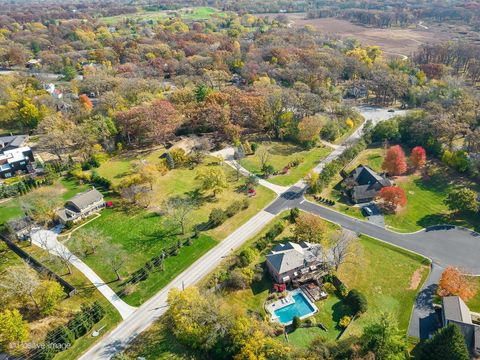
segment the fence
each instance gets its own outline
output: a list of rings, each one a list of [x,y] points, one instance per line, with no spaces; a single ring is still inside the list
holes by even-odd
[[[77,292],[76,288],[62,278],[46,266],[37,260],[18,246],[11,241],[6,238],[2,235],[0,235],[0,239],[4,241],[10,249],[23,259],[35,270],[41,274],[46,274],[60,283],[69,297],[73,295]]]

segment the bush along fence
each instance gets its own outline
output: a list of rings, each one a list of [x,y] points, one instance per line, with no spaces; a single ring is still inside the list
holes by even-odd
[[[38,360],[50,360],[54,358],[57,353],[64,351],[71,347],[75,342],[75,341],[89,332],[93,327],[97,323],[105,316],[105,310],[99,302],[95,302],[90,305],[82,305],[81,309],[68,323],[64,325],[49,331],[45,339],[43,347],[33,351],[33,354],[28,354],[26,357]]]
[[[49,277],[54,279],[61,284],[66,294],[70,297],[74,295],[77,291],[75,287],[66,281],[60,276],[58,275],[49,268],[40,262],[22,249],[14,243],[7,239],[2,235],[0,235],[0,239],[4,241],[10,249],[14,252],[30,265],[34,270],[43,275],[47,275]]]
[[[43,185],[47,182],[43,179],[25,178],[13,184],[9,185],[0,185],[0,198],[6,198],[13,197],[26,194],[34,189]]]

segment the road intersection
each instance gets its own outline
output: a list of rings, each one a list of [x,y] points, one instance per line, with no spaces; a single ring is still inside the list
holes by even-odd
[[[423,290],[430,290],[437,280],[440,269],[452,264],[475,274],[480,274],[480,262],[475,254],[480,254],[480,235],[467,229],[457,228],[424,230],[410,234],[402,234],[389,230],[368,222],[353,218],[326,207],[310,202],[303,197],[307,186],[301,181],[287,189],[273,185],[265,181],[262,185],[272,189],[279,196],[271,203],[198,260],[150,299],[142,305],[130,316],[79,358],[83,360],[97,359],[101,360],[110,358],[127,347],[130,342],[166,312],[168,292],[174,288],[183,288],[195,284],[216,268],[223,259],[266,226],[272,219],[283,211],[296,207],[304,211],[312,213],[357,233],[364,234],[395,246],[417,253],[430,259],[433,265],[432,276],[427,281],[419,297],[429,293]],[[418,307],[426,302],[417,302],[412,317],[409,335],[420,336],[421,328],[418,323],[424,321],[423,317],[432,316],[428,298],[424,309]],[[320,173],[325,165],[339,157],[348,146],[362,137],[363,125],[314,169]],[[363,107],[359,109],[365,119],[377,123],[398,114],[393,114],[384,109]],[[227,155],[231,156],[231,149],[217,155],[224,156],[231,167],[237,165]],[[242,169],[242,174],[247,170]]]

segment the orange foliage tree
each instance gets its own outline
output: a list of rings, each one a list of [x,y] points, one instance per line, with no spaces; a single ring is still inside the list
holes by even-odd
[[[93,107],[93,105],[91,101],[87,95],[86,94],[82,94],[79,96],[79,100],[80,102],[83,106],[86,111],[91,111]]]
[[[420,169],[425,166],[426,162],[426,152],[424,148],[420,146],[417,146],[412,149],[410,156],[410,163],[412,164],[413,168],[417,170]]]
[[[380,206],[384,212],[390,213],[394,213],[400,207],[404,207],[407,203],[407,198],[405,193],[403,189],[397,186],[388,186],[390,187],[385,187],[380,190],[377,196],[378,201]]]
[[[407,169],[407,165],[404,152],[398,144],[389,148],[385,157],[384,161],[382,165],[382,169],[386,170],[389,175],[396,176],[401,175],[405,173]]]
[[[474,282],[466,276],[461,273],[458,268],[452,267],[454,266],[450,266],[445,269],[439,282],[438,293],[441,297],[455,295],[461,297],[465,301],[467,301],[476,295],[477,289]]]

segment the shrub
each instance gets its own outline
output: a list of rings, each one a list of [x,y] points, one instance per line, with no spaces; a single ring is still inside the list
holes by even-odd
[[[294,329],[296,329],[300,328],[302,324],[302,320],[297,316],[295,316],[292,321],[292,325]]]
[[[344,316],[340,319],[339,324],[339,326],[344,329],[348,326],[352,319],[350,316]]]
[[[290,209],[289,220],[291,223],[295,223],[300,213],[300,211],[297,207]]]
[[[184,165],[188,160],[188,158],[184,150],[180,148],[178,148],[170,151],[171,156],[173,159],[175,165],[178,166]]]
[[[97,171],[92,171],[91,177],[91,181],[95,184],[104,188],[108,190],[109,189],[111,189],[112,185],[111,181],[110,180],[99,175]]]
[[[233,270],[230,274],[228,279],[226,282],[226,286],[232,289],[244,289],[248,288],[251,284],[253,280],[254,274],[253,270],[249,268],[238,268]]]
[[[242,201],[242,210],[244,210],[248,208],[250,204],[250,202],[248,198],[244,198]]]
[[[256,143],[251,143],[251,145],[250,145],[252,153],[254,154],[258,148],[258,144]]]
[[[239,200],[235,201],[231,204],[229,205],[225,211],[227,217],[231,217],[238,213],[238,212],[242,210],[243,205],[242,201],[237,201]]]
[[[222,224],[226,221],[227,217],[226,212],[219,208],[214,208],[211,212],[209,216],[209,220],[213,227],[214,227],[218,226]]]
[[[251,249],[252,248],[248,248],[246,249],[241,251],[238,257],[238,264],[240,267],[244,267],[247,266],[252,263],[252,262],[255,258],[257,254],[256,254],[255,250]]]
[[[338,291],[341,298],[345,298],[348,294],[348,290],[346,286],[344,284],[340,284],[337,288]]]
[[[364,313],[367,311],[368,307],[368,303],[366,298],[362,293],[355,289],[353,289],[349,291],[347,296],[345,300],[347,304],[352,310],[355,314],[358,313]]]

